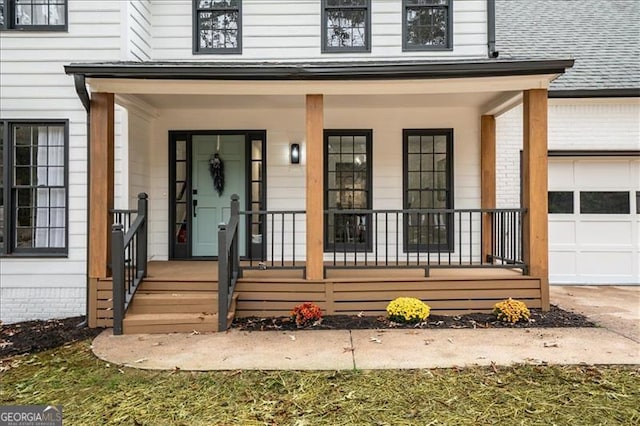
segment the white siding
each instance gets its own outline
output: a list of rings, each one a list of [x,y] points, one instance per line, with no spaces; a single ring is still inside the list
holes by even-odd
[[[130,111],[128,120],[129,136],[129,148],[128,153],[129,175],[128,183],[129,201],[129,209],[137,209],[137,195],[142,192],[148,192],[150,187],[150,147],[151,123],[148,117]]]
[[[167,236],[168,222],[167,202],[168,188],[168,130],[199,130],[247,129],[267,131],[267,209],[272,210],[305,210],[305,204],[305,112],[304,108],[271,108],[267,106],[262,109],[217,109],[197,110],[193,109],[163,110],[152,124],[153,131],[150,150],[151,166],[150,209],[150,257],[164,261],[168,256]],[[335,108],[325,107],[325,117],[324,128],[329,129],[373,129],[373,209],[402,209],[402,130],[406,128],[454,128],[454,191],[456,208],[478,208],[480,195],[479,160],[479,111],[473,108]],[[303,218],[296,226],[297,259],[304,258],[305,225]],[[302,143],[302,165],[289,165],[289,143]],[[285,247],[285,254],[290,255],[290,247]],[[474,223],[474,229],[479,231],[479,223]],[[275,246],[275,252],[280,254],[280,246]]]
[[[242,7],[242,54],[232,55],[192,55],[192,26],[193,14],[191,0],[154,0],[152,4],[152,43],[154,60],[202,60],[207,61],[254,60],[347,60],[388,59],[428,57],[434,58],[469,57],[484,57],[487,53],[487,39],[486,0],[453,0],[453,51],[437,52],[402,52],[402,4],[400,0],[372,0],[371,27],[372,40],[370,53],[321,53],[321,0],[244,0]]]
[[[77,61],[117,60],[122,58],[120,35],[122,29],[120,22],[122,2],[117,0],[94,0],[90,1],[69,0],[69,32],[36,32],[4,31],[0,33],[0,119],[69,119],[69,125],[69,237],[67,258],[0,258],[0,320],[8,322],[30,319],[79,315],[84,313],[86,277],[86,172],[87,168],[86,147],[86,114],[75,91],[72,77],[64,74],[64,65]]]
[[[126,12],[128,24],[127,32],[127,47],[128,59],[139,61],[146,61],[151,59],[151,0],[129,0],[123,9]]]

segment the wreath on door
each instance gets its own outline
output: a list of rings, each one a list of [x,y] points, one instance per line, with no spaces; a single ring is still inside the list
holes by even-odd
[[[213,181],[214,188],[220,197],[222,195],[224,188],[224,164],[218,153],[216,153],[210,158],[209,163],[210,174],[211,174]]]

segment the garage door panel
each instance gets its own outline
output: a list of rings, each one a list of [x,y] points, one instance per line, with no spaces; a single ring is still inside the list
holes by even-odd
[[[627,218],[627,221],[607,221],[605,217],[601,219],[589,221],[584,220],[578,223],[577,229],[578,241],[579,245],[594,245],[600,247],[611,246],[631,248],[633,233],[632,224]]]
[[[628,162],[576,161],[574,165],[575,169],[575,185],[581,188],[619,188],[621,183],[626,186],[630,180],[630,166]]]
[[[575,221],[550,221],[549,226],[549,242],[552,247],[555,247],[567,245],[574,246],[576,242]]]
[[[549,158],[549,191],[570,191],[574,193],[575,207],[573,214],[549,214],[549,277],[551,283],[616,284],[640,284],[640,214],[635,214],[638,210],[635,191],[640,190],[640,160],[628,158]],[[600,192],[627,192],[630,196],[630,214],[614,214],[603,212],[603,214],[589,214],[580,212],[580,192]]]
[[[631,278],[633,274],[633,264],[632,253],[619,251],[617,252],[581,252],[578,256],[578,260],[577,267],[580,274],[585,277],[622,278],[626,277]]]
[[[549,259],[549,266],[554,276],[562,277],[563,276],[568,277],[572,277],[576,275],[576,262],[577,264],[576,253],[573,251],[567,251],[563,252],[555,252]]]
[[[570,188],[574,187],[574,181],[573,162],[549,162],[549,174],[548,178],[550,187],[550,190]],[[553,183],[556,186],[552,186]]]

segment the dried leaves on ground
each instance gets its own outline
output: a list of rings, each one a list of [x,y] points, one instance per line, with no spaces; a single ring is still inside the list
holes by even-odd
[[[29,321],[11,324],[0,324],[0,358],[25,353],[31,353],[54,348],[70,342],[81,340],[95,336],[100,333],[103,329],[91,329],[84,327],[79,327],[83,320],[83,317],[70,317],[72,318]]]
[[[0,365],[6,371],[0,372],[0,405],[47,404],[62,405],[65,424],[118,424],[141,425],[260,424],[325,425],[362,424],[386,425],[415,424],[447,425],[510,424],[528,425],[533,424],[591,425],[602,424],[640,424],[640,371],[639,367],[545,366],[484,367],[457,369],[378,371],[305,372],[295,371],[155,372],[119,367],[97,359],[91,353],[88,342],[78,342],[50,351],[14,357]]]

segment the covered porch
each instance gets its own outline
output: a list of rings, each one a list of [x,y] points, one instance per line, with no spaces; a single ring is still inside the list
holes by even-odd
[[[571,61],[486,61],[479,62],[334,65],[302,67],[290,65],[243,69],[215,64],[167,67],[155,65],[71,65],[66,70],[82,81],[78,87],[90,87],[91,141],[89,268],[91,326],[110,326],[108,288],[111,275],[132,269],[125,254],[119,268],[115,262],[111,226],[114,221],[114,105],[118,103],[146,119],[140,127],[129,123],[130,133],[146,128],[128,152],[145,147],[150,159],[134,189],[150,194],[143,220],[149,234],[135,265],[155,259],[166,268],[136,266],[129,283],[122,283],[125,293],[118,317],[132,317],[140,297],[156,279],[174,283],[173,293],[190,281],[169,271],[204,268],[203,275],[211,275],[210,288],[218,297],[208,299],[221,330],[227,310],[238,315],[286,315],[297,302],[315,301],[329,313],[381,314],[389,300],[399,296],[419,296],[435,309],[447,313],[490,309],[495,301],[508,297],[524,298],[530,307],[549,308],[547,258],[547,84],[571,65]],[[202,234],[193,225],[196,212],[194,187],[188,187],[184,210],[190,221],[181,237],[175,208],[177,159],[157,152],[172,153],[171,134],[180,134],[188,147],[195,143],[194,135],[209,135],[213,147],[225,132],[243,134],[250,150],[258,132],[265,134],[260,180],[247,165],[247,184],[234,215],[229,192],[218,196],[226,204],[225,231],[218,233],[216,221],[209,221],[206,233],[217,249],[191,263],[197,252],[189,241]],[[524,103],[523,200],[519,209],[495,209],[495,117],[520,102]],[[174,248],[176,239],[186,236],[188,247],[181,267]],[[301,148],[301,165],[290,163],[290,148],[295,143]],[[136,231],[122,229],[124,251]],[[337,142],[341,144],[338,159],[348,153],[350,161],[331,159]],[[355,147],[362,135],[368,146],[361,156]],[[206,257],[218,259],[223,268],[207,267]],[[432,175],[413,184],[412,172]],[[413,196],[411,191],[429,194],[426,202]],[[346,164],[349,168],[348,188],[342,185]],[[422,166],[422,157],[430,158],[434,167]],[[440,137],[448,149],[437,152]],[[438,157],[451,168],[439,169]],[[185,162],[196,161],[195,154],[187,154]],[[366,175],[360,188],[353,182]],[[185,181],[197,176],[188,170]],[[410,163],[418,158],[417,172]],[[442,184],[435,176],[442,171]]]

